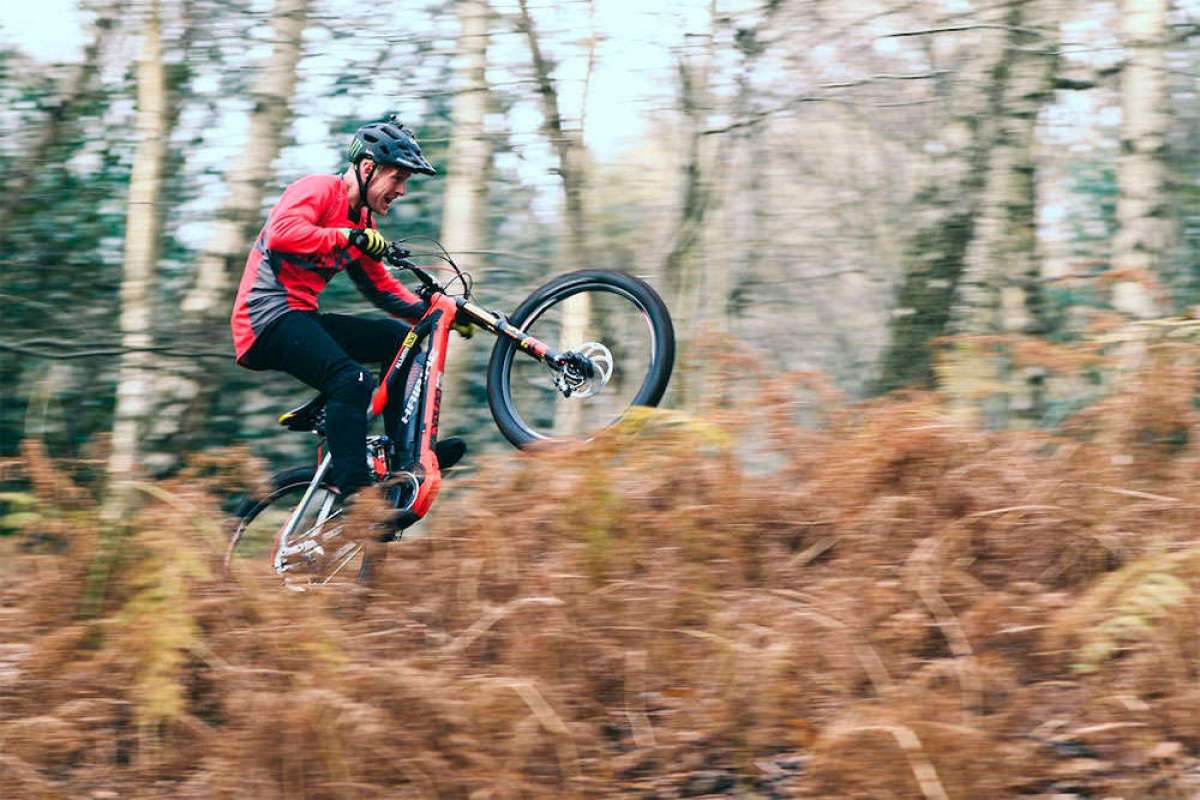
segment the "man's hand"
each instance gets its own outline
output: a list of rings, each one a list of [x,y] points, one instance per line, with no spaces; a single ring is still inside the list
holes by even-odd
[[[385,252],[388,243],[379,231],[372,228],[366,229],[343,229],[347,237],[348,244],[355,247],[372,259],[379,260]]]
[[[458,320],[453,325],[453,330],[459,334],[462,338],[469,339],[473,337],[474,328],[470,321],[464,320]]]

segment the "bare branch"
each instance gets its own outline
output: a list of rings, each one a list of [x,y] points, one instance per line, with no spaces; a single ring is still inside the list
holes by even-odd
[[[753,114],[743,120],[718,128],[713,128],[702,131],[702,135],[708,135],[719,134],[759,124],[774,114],[787,110],[795,105],[811,102],[825,102],[830,101],[837,102],[837,98],[806,95],[790,99],[777,107]]]
[[[186,358],[211,358],[230,359],[233,355],[228,351],[181,350],[170,346],[124,347],[117,345],[104,345],[91,349],[70,349],[81,347],[80,343],[46,339],[32,339],[21,342],[12,342],[0,340],[0,351],[9,352],[32,357],[54,360],[70,360],[82,358],[121,356],[130,353],[155,353],[165,357]],[[41,347],[64,348],[60,351],[37,349]]]
[[[989,29],[1016,32],[1039,36],[1047,36],[1047,31],[1030,28],[991,23],[978,23],[969,25],[949,26],[898,32],[884,35],[878,38],[893,38],[922,36],[950,32],[960,32]]]
[[[1066,77],[1059,77],[1054,80],[1054,88],[1057,90],[1080,91],[1095,88],[1099,85],[1096,81],[1071,79]]]
[[[849,88],[865,85],[879,81],[907,81],[928,79],[950,74],[951,70],[936,70],[931,72],[908,74],[900,74],[882,73],[850,81],[824,84],[818,87],[824,89]]]

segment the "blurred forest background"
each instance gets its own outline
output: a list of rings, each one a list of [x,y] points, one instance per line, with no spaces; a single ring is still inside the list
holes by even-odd
[[[0,534],[0,775],[17,796],[596,797],[1196,797],[1200,789],[1200,548],[1195,537],[1200,510],[1200,0],[774,0],[345,2],[341,0],[80,0],[81,49],[61,62],[33,56],[10,27],[0,50]],[[682,347],[664,412],[583,450],[513,454],[488,419],[482,377],[489,340],[459,341],[442,430],[467,435],[477,465],[371,590],[291,596],[246,575],[223,576],[220,521],[236,487],[309,456],[310,441],[275,426],[275,416],[311,393],[289,378],[236,367],[227,322],[248,247],[284,185],[308,173],[339,171],[352,130],[396,110],[415,131],[440,176],[416,181],[381,226],[388,237],[435,236],[475,275],[482,304],[506,311],[551,276],[583,266],[629,270],[654,284],[670,305]],[[321,298],[323,311],[370,311],[349,281],[335,280]],[[135,485],[140,510],[114,524],[109,488]]]
[[[753,348],[778,371],[821,370],[854,399],[909,385],[954,384],[996,424],[1053,425],[1110,389],[1100,371],[1068,370],[1040,346],[1074,343],[1132,321],[1185,313],[1200,303],[1200,99],[1197,95],[1197,2],[812,2],[678,2],[639,8],[623,3],[454,3],[387,7],[365,22],[354,6],[336,1],[82,3],[83,49],[71,63],[36,62],[13,43],[0,53],[5,135],[0,156],[4,320],[0,340],[0,452],[10,455],[25,436],[42,439],[53,455],[101,457],[168,472],[193,450],[247,441],[272,458],[292,457],[307,443],[280,434],[272,419],[308,391],[287,377],[250,373],[232,364],[227,319],[247,248],[284,186],[306,173],[338,171],[354,128],[396,110],[414,128],[442,175],[419,182],[383,225],[389,236],[437,236],[476,274],[483,303],[507,310],[549,276],[587,265],[630,270],[651,280],[668,301],[684,346],[669,404],[692,409],[704,390],[704,343]],[[461,351],[445,425],[482,443],[499,441],[486,415],[481,373],[489,343],[478,339]],[[321,302],[325,310],[372,311],[347,282],[335,281]]]

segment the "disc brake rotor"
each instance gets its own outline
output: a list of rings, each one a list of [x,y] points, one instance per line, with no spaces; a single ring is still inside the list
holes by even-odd
[[[569,363],[555,375],[555,385],[567,397],[587,398],[596,395],[607,385],[613,373],[614,359],[610,350],[600,342],[586,342],[570,352],[584,360],[591,365],[590,375],[583,371],[575,364]]]

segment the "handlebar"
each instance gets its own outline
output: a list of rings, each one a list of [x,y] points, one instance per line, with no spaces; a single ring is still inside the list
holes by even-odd
[[[454,269],[459,279],[463,280],[467,292],[455,298],[459,316],[468,325],[476,325],[498,336],[506,336],[516,341],[520,350],[557,369],[561,369],[574,354],[559,353],[534,338],[525,334],[524,330],[509,323],[505,314],[476,305],[471,299],[470,281],[442,248],[445,259]],[[435,292],[446,294],[446,287],[438,282],[430,273],[408,260],[412,252],[399,242],[390,242],[385,249],[382,259],[390,265],[410,272],[418,278],[422,285],[417,294],[428,301]]]
[[[413,273],[427,289],[444,291],[444,287],[439,284],[429,273],[408,260],[412,252],[398,243],[392,242],[387,245],[383,257],[386,262],[395,267],[405,269]]]

